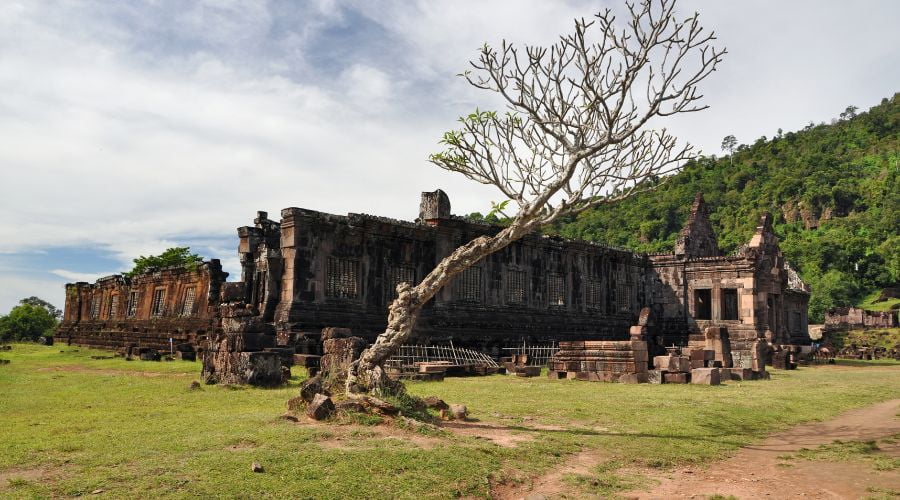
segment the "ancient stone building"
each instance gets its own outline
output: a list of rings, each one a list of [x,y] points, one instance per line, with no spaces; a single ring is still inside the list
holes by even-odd
[[[770,214],[763,215],[751,240],[731,255],[722,255],[710,223],[702,195],[698,194],[687,223],[677,239],[674,253],[649,256],[650,264],[647,275],[647,287],[652,291],[647,303],[654,311],[666,344],[683,344],[685,335],[696,336],[690,340],[702,341],[701,333],[708,326],[727,326],[730,335],[733,355],[737,358],[748,356],[753,340],[764,337],[776,344],[809,344],[807,309],[810,289],[784,259],[772,229]]]
[[[748,350],[751,340],[769,335],[775,343],[808,343],[806,309],[809,291],[783,259],[768,216],[764,217],[751,241],[732,256],[721,255],[702,198],[699,194],[673,254],[647,255],[585,242],[533,234],[476,264],[453,281],[427,305],[415,330],[418,343],[448,343],[495,353],[500,346],[568,340],[626,340],[641,308],[648,306],[655,312],[652,333],[662,344],[685,344],[707,326],[728,326],[737,355]],[[441,190],[423,194],[417,221],[408,222],[361,214],[333,215],[300,208],[284,208],[280,221],[269,220],[267,212],[258,212],[253,225],[238,228],[242,281],[223,284],[224,276],[211,262],[197,272],[196,294],[204,290],[202,307],[209,306],[190,328],[178,313],[187,285],[175,274],[132,280],[112,277],[122,284],[73,284],[60,336],[80,344],[88,331],[133,338],[137,330],[156,331],[174,327],[197,334],[221,328],[214,304],[243,302],[280,346],[316,342],[323,327],[344,327],[370,341],[385,328],[387,307],[399,282],[417,282],[456,247],[480,235],[496,233],[500,228],[451,215],[449,198]],[[92,316],[92,297],[129,293],[134,286],[140,286],[140,315],[129,321],[121,310],[112,322],[101,314]],[[168,308],[155,317],[152,295],[162,287]]]
[[[120,275],[107,276],[92,284],[81,282],[66,285],[66,299],[63,319],[55,334],[55,341],[78,345],[112,349],[130,346],[148,347],[168,352],[172,344],[189,343],[196,344],[209,333],[215,330],[220,323],[218,311],[222,286],[229,274],[222,271],[219,260],[211,260],[191,269],[172,267],[150,270],[146,273],[132,278]]]

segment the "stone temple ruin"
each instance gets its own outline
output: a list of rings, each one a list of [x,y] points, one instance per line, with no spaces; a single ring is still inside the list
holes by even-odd
[[[55,340],[73,344],[126,351],[154,349],[189,358],[198,351],[207,359],[240,367],[252,379],[255,365],[268,374],[280,360],[286,365],[297,359],[305,364],[321,352],[323,327],[346,328],[369,343],[385,328],[387,308],[400,282],[417,282],[453,249],[477,236],[499,232],[499,227],[451,215],[449,198],[442,190],[423,193],[418,217],[414,223],[361,214],[333,215],[300,208],[282,209],[280,221],[270,220],[266,212],[258,212],[253,225],[238,228],[241,282],[228,282],[217,259],[193,269],[173,268],[151,270],[137,277],[110,276],[91,283],[68,284],[64,318]],[[763,338],[774,344],[809,344],[806,313],[810,290],[784,260],[768,214],[762,217],[752,239],[731,255],[721,254],[702,196],[698,194],[672,254],[647,255],[593,243],[533,234],[488,257],[460,275],[427,305],[417,325],[415,343],[467,347],[499,358],[502,347],[523,343],[580,342],[646,342],[649,354],[664,353],[666,347],[705,343],[705,333],[710,326],[726,329],[735,366],[750,368],[756,343]],[[652,363],[650,354],[638,363]]]

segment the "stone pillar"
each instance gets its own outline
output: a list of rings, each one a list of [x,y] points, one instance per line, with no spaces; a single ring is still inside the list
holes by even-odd
[[[275,347],[275,336],[265,332],[265,326],[259,316],[255,315],[242,303],[224,305],[220,307],[223,331],[209,341],[203,353],[203,365],[201,375],[206,384],[222,383],[239,385],[274,386],[282,384],[284,380],[281,358],[278,352],[267,351]]]
[[[424,222],[430,220],[451,218],[451,208],[449,199],[445,192],[439,189],[433,192],[423,192],[421,196],[419,219]]]

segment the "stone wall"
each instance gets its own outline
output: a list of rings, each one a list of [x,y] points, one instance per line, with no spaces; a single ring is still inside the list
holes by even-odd
[[[825,324],[828,329],[868,328],[894,328],[898,326],[897,313],[890,311],[870,311],[854,307],[846,307],[842,308],[835,308],[826,312],[825,319]]]
[[[589,338],[608,339],[627,338],[627,331],[645,301],[644,288],[647,260],[643,255],[592,244],[532,235],[481,261],[440,292],[422,313],[415,342],[445,342],[452,339],[455,344],[486,350],[516,343]],[[357,214],[338,216],[293,207],[282,211],[280,250],[284,270],[279,283],[280,298],[273,317],[279,331],[315,331],[327,326],[349,327],[357,334],[371,341],[384,329],[388,304],[394,297],[396,285],[402,281],[418,282],[445,256],[460,245],[476,237],[497,232],[498,227],[449,216],[449,202],[443,193],[424,193],[419,224]],[[241,262],[259,262],[263,250],[251,251]]]

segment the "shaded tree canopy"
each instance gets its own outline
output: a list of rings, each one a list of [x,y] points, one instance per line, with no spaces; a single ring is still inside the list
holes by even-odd
[[[35,296],[31,296],[24,299],[20,300],[20,304],[24,304],[37,306],[45,308],[50,314],[52,316],[57,319],[61,318],[63,311],[57,308],[53,305],[46,301]]]
[[[35,341],[44,336],[51,336],[58,322],[55,316],[44,306],[24,302],[37,297],[31,297],[23,300],[21,304],[15,307],[6,315],[0,317],[0,341]]]

